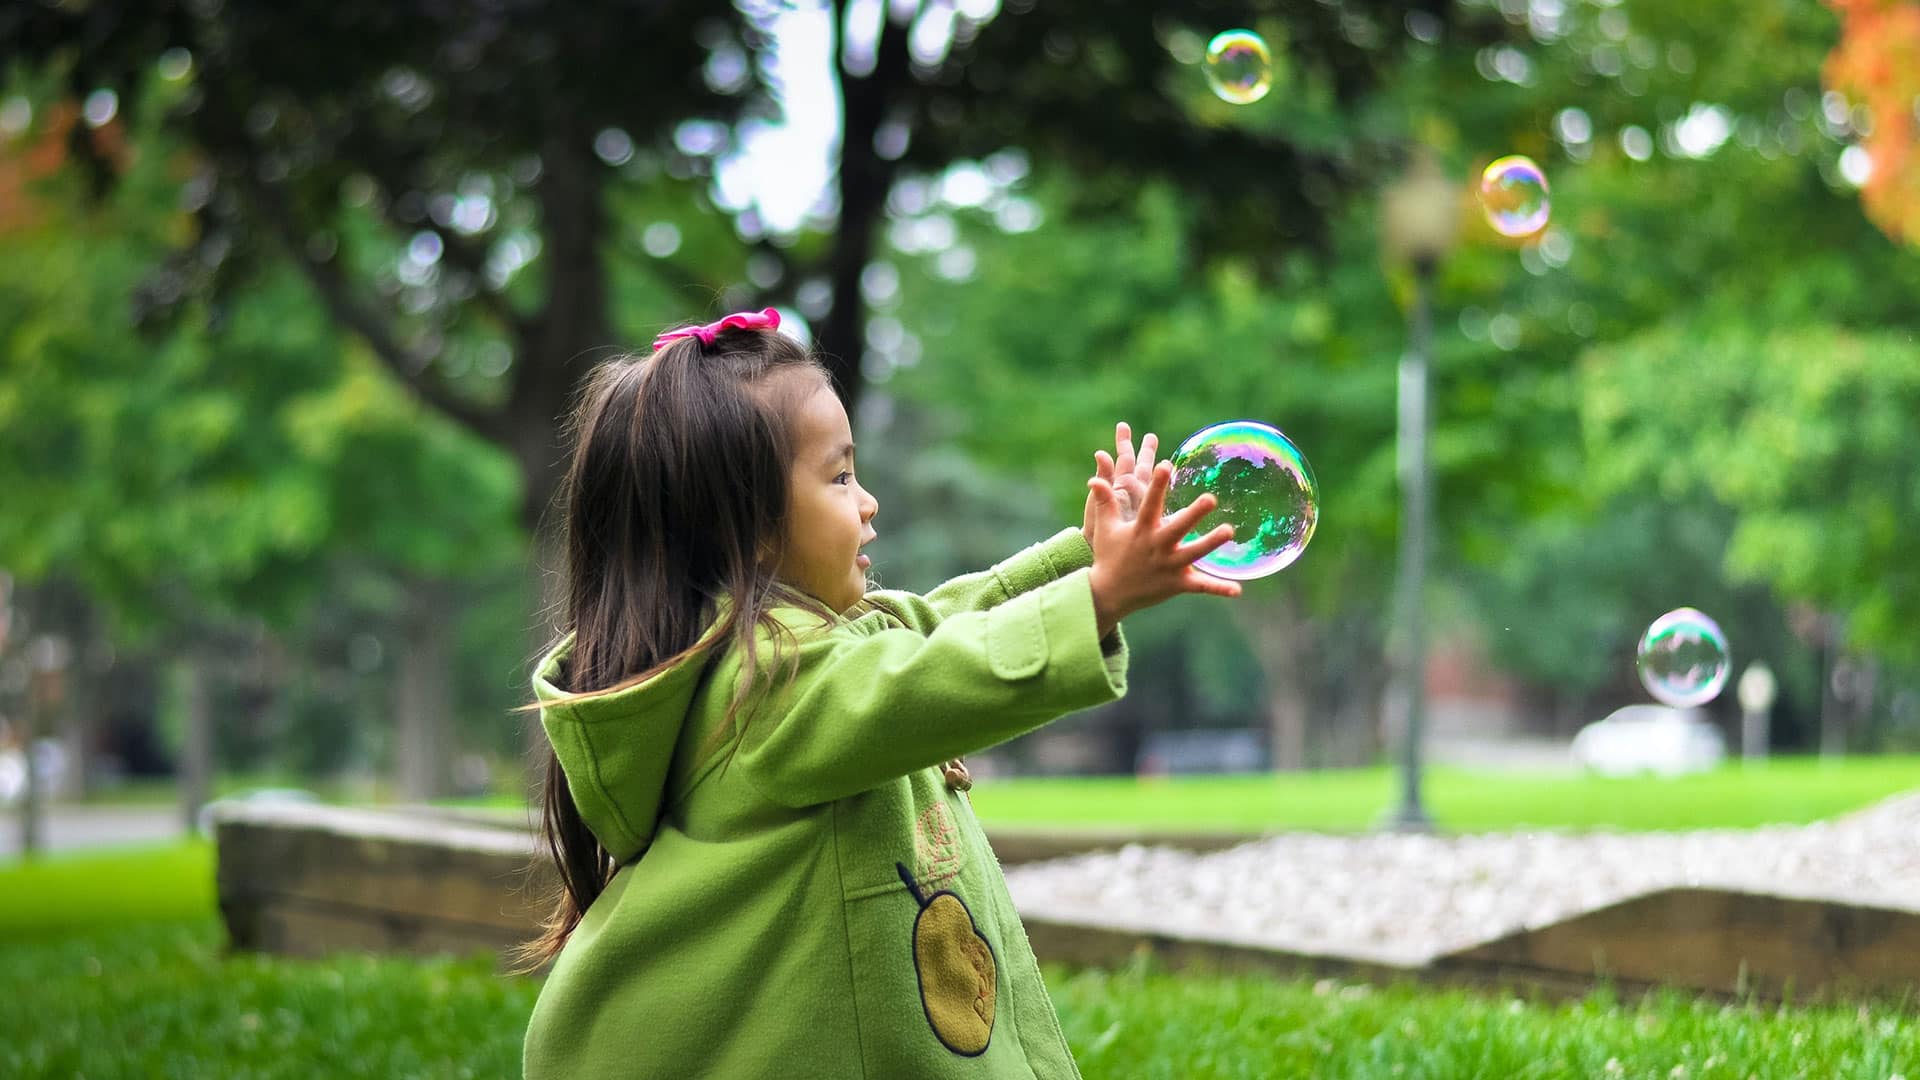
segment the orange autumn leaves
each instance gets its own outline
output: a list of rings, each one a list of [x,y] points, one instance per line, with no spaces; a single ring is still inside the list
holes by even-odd
[[[1920,160],[1916,160],[1915,141],[1920,124],[1920,2],[1909,0],[1825,0],[1841,19],[1841,37],[1825,61],[1823,76],[1827,87],[1866,107],[1872,123],[1861,144],[1873,166],[1861,194],[1868,218],[1892,239],[1920,247]]]

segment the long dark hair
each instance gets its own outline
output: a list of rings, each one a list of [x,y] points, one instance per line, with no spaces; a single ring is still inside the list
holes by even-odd
[[[757,627],[781,639],[767,612],[774,602],[809,602],[774,580],[792,453],[790,419],[803,396],[828,383],[827,372],[802,345],[776,331],[732,329],[705,344],[695,337],[680,338],[648,357],[626,357],[604,363],[585,379],[569,426],[573,451],[558,500],[565,522],[566,598],[561,625],[575,637],[556,685],[570,696],[590,697],[626,689],[700,652],[733,643],[745,651],[747,672],[729,705],[729,720],[758,687]],[[557,955],[592,902],[603,892],[618,867],[582,820],[557,757],[549,748],[544,776],[542,834],[561,881],[542,934],[516,950],[522,971],[541,967]]]

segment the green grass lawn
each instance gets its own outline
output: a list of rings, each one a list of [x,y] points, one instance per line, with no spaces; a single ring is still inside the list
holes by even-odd
[[[1729,1078],[1798,1076],[1823,1080],[1887,1080],[1920,1066],[1920,1031],[1893,1007],[1783,1009],[1703,1003],[1672,994],[1619,1003],[1602,993],[1568,1006],[1468,993],[1167,972],[1135,964],[1118,972],[1048,968],[1047,977],[1068,1038],[1088,1078],[1500,1078]],[[426,961],[347,955],[316,961],[225,954],[218,922],[205,917],[185,922],[135,924],[0,948],[0,982],[12,1004],[0,1009],[0,1075],[25,1078],[276,1077],[509,1077],[518,1075],[521,1038],[539,986],[534,979],[498,977],[486,956]]]
[[[521,1039],[539,982],[497,976],[487,955],[420,961],[351,955],[308,961],[228,953],[214,910],[212,847],[196,841],[162,848],[59,856],[0,866],[0,1019],[0,1077],[484,1077],[517,1075]],[[1310,980],[1165,971],[1138,963],[1118,971],[1048,969],[1048,980],[1067,1035],[1089,1078],[1323,1077],[1378,1078],[1791,1077],[1874,1080],[1920,1075],[1920,1026],[1909,1021],[1910,1004],[1799,1008],[1727,1005],[1670,993],[1622,1002],[1603,992],[1569,1005],[1404,985],[1383,989]],[[1834,769],[1793,761],[1672,781],[1612,781],[1439,771],[1432,786],[1433,811],[1454,829],[1541,825],[1667,827],[1807,820],[1855,808],[1916,784],[1920,761],[1864,758]],[[990,822],[1131,824],[1176,827],[1368,828],[1393,791],[1389,772],[1372,771],[1139,783],[1128,780],[984,781],[975,793]]]
[[[1424,792],[1427,808],[1444,831],[1479,831],[1528,827],[1650,829],[1679,829],[1807,822],[1862,808],[1891,794],[1920,788],[1920,756],[1852,757],[1829,763],[1813,758],[1776,758],[1758,766],[1729,765],[1711,772],[1669,779],[1655,777],[1607,778],[1567,771],[1554,773],[1436,768],[1428,771]],[[1102,826],[1132,829],[1266,831],[1293,829],[1360,831],[1375,828],[1397,799],[1398,775],[1387,767],[1295,773],[1136,779],[1131,777],[982,779],[972,792],[975,809],[990,826]],[[367,791],[285,778],[227,776],[215,783],[222,795],[260,786],[305,786],[331,801],[369,802]],[[167,803],[175,797],[170,788],[144,784],[101,795],[97,801]],[[442,800],[447,805],[519,809],[525,804],[512,796]]]
[[[191,841],[161,847],[55,855],[24,862],[0,863],[0,950],[10,942],[71,930],[95,929],[139,921],[197,920],[211,917],[215,911],[214,848],[209,842]]]
[[[1445,831],[1481,831],[1527,827],[1679,829],[1807,822],[1861,808],[1897,792],[1920,788],[1920,757],[1856,757],[1825,765],[1817,759],[1778,759],[1753,767],[1730,765],[1711,772],[1675,778],[1607,778],[1574,773],[1546,774],[1437,768],[1429,772],[1423,792],[1428,811]],[[1397,798],[1397,775],[1386,767],[1374,769],[1137,780],[1133,778],[982,779],[971,792],[976,811],[988,826],[1103,826],[1175,830],[1309,830],[1360,831],[1376,827]]]
[[[346,954],[316,962],[229,953],[212,907],[210,851],[205,844],[67,857],[0,870],[0,1000],[0,1077],[504,1077],[517,1075],[521,1040],[539,981],[497,976],[488,955],[421,961]],[[1068,1038],[1089,1078],[1547,1078],[1805,1077],[1821,1080],[1877,1080],[1920,1075],[1920,1032],[1903,1005],[1781,1008],[1707,1002],[1668,992],[1622,1003],[1603,991],[1571,1005],[1405,985],[1382,989],[1323,981],[1165,971],[1141,962],[1117,971],[1048,969],[1047,977]]]
[[[110,1078],[517,1077],[523,1033],[538,987],[533,981],[497,978],[487,956],[425,962],[347,954],[320,961],[294,961],[252,954],[225,955],[218,921],[206,916],[187,922],[140,923],[0,949],[0,986],[32,991],[31,1005],[0,1008],[0,1077]]]

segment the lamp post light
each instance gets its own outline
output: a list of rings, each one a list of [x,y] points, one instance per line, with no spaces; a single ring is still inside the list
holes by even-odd
[[[1408,316],[1408,347],[1399,364],[1398,395],[1397,473],[1403,500],[1392,628],[1390,632],[1389,714],[1400,718],[1400,798],[1383,825],[1402,831],[1429,831],[1434,827],[1421,798],[1421,748],[1425,709],[1426,628],[1425,585],[1430,484],[1427,448],[1429,420],[1428,369],[1432,338],[1431,292],[1438,266],[1455,242],[1459,220],[1457,187],[1448,179],[1431,150],[1418,149],[1407,173],[1384,191],[1382,238],[1387,257],[1406,262],[1413,271],[1415,290]]]

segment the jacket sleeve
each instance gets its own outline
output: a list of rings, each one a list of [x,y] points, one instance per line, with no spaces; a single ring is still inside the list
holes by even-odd
[[[1066,528],[1043,542],[1031,545],[983,571],[960,576],[944,583],[923,596],[905,592],[877,590],[868,596],[869,601],[923,634],[931,632],[942,620],[961,612],[982,611],[1092,565],[1092,551],[1079,527]]]
[[[813,805],[860,793],[917,770],[1000,743],[1070,712],[1116,699],[1125,693],[1126,649],[1116,640],[1106,652],[1098,641],[1088,572],[1082,569],[984,611],[964,611],[947,618],[929,634],[889,627],[864,635],[844,629],[799,642],[794,679],[738,719],[740,742],[733,763],[764,796],[785,806]],[[785,671],[775,670],[776,687],[783,686]]]

